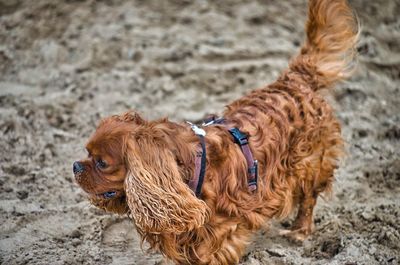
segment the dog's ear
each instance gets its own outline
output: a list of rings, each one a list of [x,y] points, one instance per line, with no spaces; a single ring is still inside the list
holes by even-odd
[[[174,233],[180,233],[192,230],[200,227],[208,220],[210,210],[204,202],[196,198],[194,194],[184,182],[179,172],[178,166],[173,154],[168,148],[168,142],[160,135],[157,136],[157,130],[153,129],[131,137],[127,144],[127,157],[128,173],[125,182],[125,189],[128,205],[131,211],[131,216],[138,228],[143,231],[149,233],[159,233],[163,232]]]

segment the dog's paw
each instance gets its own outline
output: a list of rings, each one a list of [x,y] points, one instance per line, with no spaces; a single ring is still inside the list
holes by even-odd
[[[287,238],[292,241],[296,242],[301,243],[308,238],[311,233],[311,231],[306,231],[306,229],[299,229],[293,230],[283,229],[279,231],[279,235]]]

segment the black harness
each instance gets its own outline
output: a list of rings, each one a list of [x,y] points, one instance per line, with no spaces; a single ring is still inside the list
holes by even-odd
[[[205,140],[206,132],[201,128],[193,124],[188,122],[195,134],[199,137],[201,148],[196,155],[195,164],[195,173],[192,179],[188,182],[189,187],[193,190],[197,197],[200,197],[206,171],[206,149]],[[235,143],[239,145],[246,159],[248,167],[248,174],[247,178],[248,184],[248,188],[249,192],[253,192],[257,189],[258,173],[258,161],[254,160],[249,144],[248,138],[246,134],[242,132],[236,127],[230,127],[232,128],[227,128],[233,138]],[[207,120],[201,126],[205,127],[210,125],[219,124],[225,125],[225,118],[213,119]]]

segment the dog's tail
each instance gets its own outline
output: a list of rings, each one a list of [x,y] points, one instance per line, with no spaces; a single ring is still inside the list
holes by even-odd
[[[289,68],[289,72],[300,73],[303,79],[312,85],[313,90],[317,90],[329,87],[337,82],[350,76],[354,69],[356,64],[356,45],[359,34],[359,24],[356,15],[349,6],[346,0],[309,0],[309,7],[308,20],[306,24],[306,30],[307,38],[301,49],[301,53],[292,61]]]

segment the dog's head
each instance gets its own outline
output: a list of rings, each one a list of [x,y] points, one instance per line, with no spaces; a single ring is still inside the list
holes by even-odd
[[[182,146],[182,140],[177,137],[171,129],[171,123],[165,120],[158,122],[148,122],[144,120],[136,113],[127,113],[122,115],[109,117],[103,120],[87,144],[88,157],[82,160],[74,162],[73,169],[78,184],[89,194],[91,202],[95,205],[106,210],[122,214],[130,211],[130,215],[135,222],[137,228],[144,232],[151,233],[169,232],[178,233],[194,229],[204,224],[209,214],[209,209],[204,202],[196,198],[193,193],[186,184],[182,175],[183,169],[179,162],[183,160],[177,146]]]
[[[120,116],[112,116],[101,121],[95,132],[89,140],[86,146],[88,157],[79,161],[73,162],[73,170],[76,180],[85,192],[87,192],[92,203],[100,208],[113,212],[122,214],[128,212],[128,207],[126,201],[126,194],[124,188],[124,183],[128,170],[125,160],[126,148],[129,135],[134,126],[143,122],[137,114],[127,114]]]

